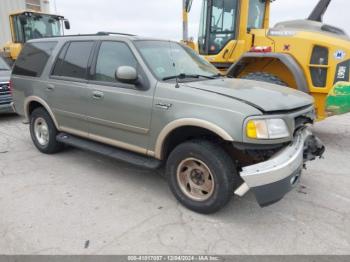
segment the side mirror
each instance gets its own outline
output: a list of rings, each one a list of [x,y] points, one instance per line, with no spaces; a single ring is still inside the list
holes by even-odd
[[[135,68],[130,66],[121,66],[116,70],[116,74],[115,76],[117,80],[123,83],[134,84],[136,84],[138,80],[138,76],[137,72]]]
[[[64,25],[66,30],[70,30],[70,24],[69,20],[64,20]]]

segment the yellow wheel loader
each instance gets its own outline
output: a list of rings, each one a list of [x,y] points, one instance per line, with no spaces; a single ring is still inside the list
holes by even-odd
[[[33,11],[24,11],[10,14],[9,18],[11,33],[11,41],[5,44],[1,53],[2,56],[11,64],[16,60],[21,50],[24,43],[29,40],[33,39],[51,37],[56,36],[60,36],[64,35],[64,29],[70,30],[70,25],[69,21],[62,16]]]
[[[283,22],[277,24],[273,28],[269,28],[270,8],[271,4],[275,0],[203,0],[198,41],[194,42],[188,39],[188,16],[192,5],[192,0],[183,0],[183,41],[195,50],[222,71],[226,73],[228,77],[242,78],[268,82],[287,86],[308,93],[314,97],[318,120],[322,120],[329,116],[350,112],[350,38],[343,30],[322,22],[323,16],[332,0],[320,0],[308,19]]]

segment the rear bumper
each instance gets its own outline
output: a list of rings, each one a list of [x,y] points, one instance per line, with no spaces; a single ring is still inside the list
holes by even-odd
[[[243,195],[248,189],[252,190],[260,206],[266,206],[274,203],[282,199],[289,191],[293,189],[300,179],[303,167],[306,161],[314,160],[317,156],[321,156],[324,152],[324,147],[320,140],[314,136],[310,130],[304,129],[297,134],[292,144],[278,153],[268,161],[243,168],[242,172],[240,174],[245,183],[241,187],[237,189],[236,194]]]

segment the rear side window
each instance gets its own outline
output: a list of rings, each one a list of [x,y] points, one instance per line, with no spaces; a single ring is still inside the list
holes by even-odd
[[[132,52],[129,48],[127,44],[120,42],[102,42],[100,47],[96,64],[96,72],[93,80],[99,81],[112,82],[116,82],[115,75],[116,70],[121,66],[130,66],[136,68],[137,66],[137,62]]]
[[[81,42],[71,42],[68,47],[66,44],[61,51],[53,70],[53,75],[66,77],[70,77],[82,79],[86,78],[88,64],[90,56],[94,43],[95,42],[89,41]]]
[[[13,74],[18,75],[28,76],[35,77],[40,77],[46,65],[48,60],[57,44],[57,42],[39,42],[37,43],[29,43],[25,45],[21,53],[16,62],[13,70]]]

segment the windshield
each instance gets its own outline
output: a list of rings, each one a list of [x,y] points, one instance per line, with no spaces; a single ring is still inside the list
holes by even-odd
[[[62,31],[61,24],[59,17],[40,14],[34,14],[31,16],[26,16],[22,15],[22,22],[19,16],[14,16],[14,26],[16,33],[16,41],[23,43],[29,40],[33,39],[49,37],[56,36],[61,36],[62,34],[61,29]]]
[[[237,4],[237,0],[212,0],[211,8],[208,4],[208,0],[203,2],[201,17],[199,37],[199,49],[201,54],[218,54],[224,47],[229,41],[235,39],[236,35],[236,26]],[[207,28],[208,25],[211,28]]]
[[[248,28],[249,29],[262,29],[264,24],[265,10],[266,5],[266,1],[258,0],[251,0],[249,6]]]
[[[194,75],[211,77],[219,75],[219,71],[212,65],[203,58],[199,56],[191,49],[178,43],[166,41],[135,41],[135,44],[145,61],[148,65],[155,76],[160,80],[174,76],[183,75]]]
[[[10,70],[10,69],[6,62],[0,57],[0,70]]]

